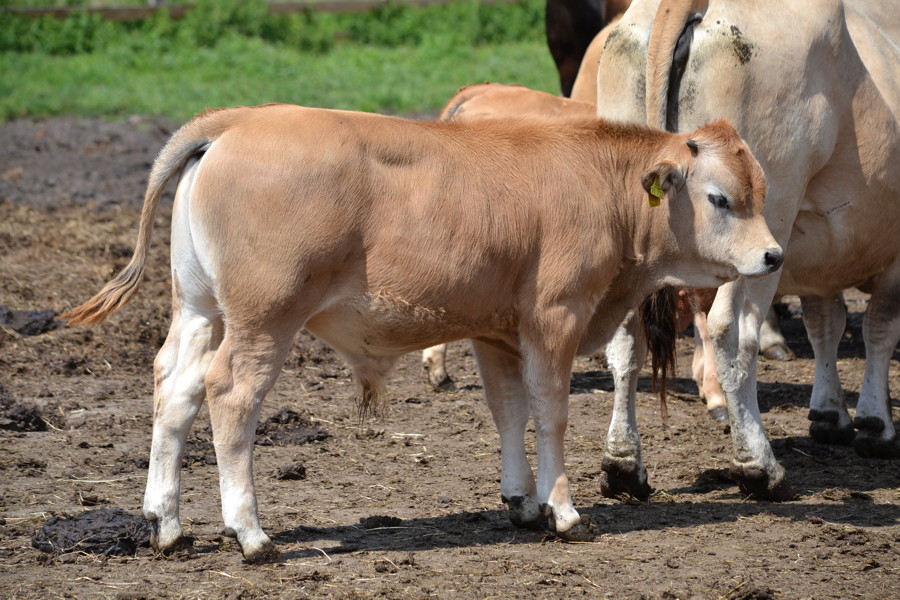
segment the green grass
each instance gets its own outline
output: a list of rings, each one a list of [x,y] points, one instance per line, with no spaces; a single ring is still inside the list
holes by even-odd
[[[163,115],[182,121],[206,107],[284,102],[315,106],[392,113],[427,113],[440,108],[461,85],[485,81],[516,83],[553,92],[558,88],[555,70],[545,46],[532,42],[460,49],[451,54],[423,47],[395,48],[345,46],[324,54],[305,54],[295,50],[270,46],[257,39],[234,37],[212,49],[200,48],[191,53],[164,53],[151,57],[130,57],[113,52],[69,56],[51,56],[35,54],[0,54],[0,119],[57,115],[127,116],[133,114]]]
[[[449,6],[417,10],[394,6],[365,15],[335,17],[331,15],[300,15],[278,20],[252,9],[253,3],[224,0],[230,11],[218,15],[214,30],[208,17],[171,21],[165,15],[143,24],[109,24],[83,15],[67,22],[0,20],[0,119],[62,115],[87,115],[117,118],[134,114],[165,115],[180,122],[208,107],[278,102],[388,113],[434,113],[463,85],[487,81],[520,84],[554,93],[558,91],[557,75],[542,35],[541,0],[527,0],[518,6],[487,7],[468,0]],[[351,39],[335,42],[336,31],[348,32]],[[224,5],[206,1],[217,10]]]

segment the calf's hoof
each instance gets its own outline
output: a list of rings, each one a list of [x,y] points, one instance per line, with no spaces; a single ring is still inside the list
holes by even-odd
[[[604,497],[613,498],[629,495],[640,500],[647,500],[653,491],[648,483],[646,471],[635,459],[617,459],[605,455],[601,464],[601,492]]]
[[[594,541],[598,535],[599,531],[592,523],[589,517],[585,515],[580,515],[580,520],[564,531],[559,531],[556,527],[552,511],[547,511],[550,513],[548,517],[550,530],[558,537],[566,541],[575,542],[587,542]]]
[[[837,411],[822,411],[811,409],[808,415],[810,422],[809,432],[814,441],[822,444],[833,445],[850,445],[856,436],[856,432],[851,425],[839,426],[840,416]]]
[[[158,541],[155,541],[151,534],[151,547],[157,552],[165,556],[170,556],[177,553],[189,550],[194,546],[194,538],[191,536],[187,536],[183,535],[172,541],[164,545],[160,545]]]
[[[280,554],[272,540],[268,540],[250,551],[241,546],[242,553],[246,562],[250,564],[260,564],[276,562],[280,561]]]
[[[740,490],[745,494],[756,499],[775,501],[786,501],[794,499],[799,495],[787,481],[783,471],[779,466],[779,473],[773,477],[763,468],[758,465],[750,463],[732,463],[729,472],[730,478],[738,483]]]
[[[154,551],[164,555],[168,555],[189,549],[193,546],[194,538],[190,536],[185,536],[180,526],[171,526],[167,527],[163,526],[159,518],[145,514],[144,517],[150,529],[150,544]],[[170,524],[174,521],[170,520]]]
[[[793,360],[795,356],[794,352],[785,345],[781,343],[777,343],[767,347],[762,350],[762,354],[767,358],[771,360],[783,361],[784,362]]]
[[[524,495],[508,497],[501,496],[502,501],[507,505],[509,519],[515,527],[529,529],[544,529],[547,525],[546,520],[540,509],[538,504],[533,497]]]

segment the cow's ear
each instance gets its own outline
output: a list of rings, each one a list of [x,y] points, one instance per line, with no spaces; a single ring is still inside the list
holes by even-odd
[[[652,193],[651,189],[655,181],[658,181],[659,186],[667,193],[676,193],[682,190],[685,183],[685,175],[681,167],[674,163],[669,161],[662,161],[643,174],[641,181],[646,192]]]

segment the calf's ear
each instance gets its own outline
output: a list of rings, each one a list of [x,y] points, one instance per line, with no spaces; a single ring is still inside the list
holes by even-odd
[[[654,182],[658,180],[659,184],[666,193],[675,193],[680,192],[685,183],[685,174],[681,167],[675,163],[670,161],[662,161],[643,174],[641,180],[643,186],[646,192],[650,193]]]

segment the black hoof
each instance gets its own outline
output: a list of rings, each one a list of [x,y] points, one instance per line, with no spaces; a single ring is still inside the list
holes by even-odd
[[[721,422],[727,422],[729,417],[728,416],[727,406],[718,406],[708,410],[709,415],[716,421]]]
[[[839,427],[840,416],[837,411],[822,411],[811,409],[808,414],[808,418],[811,423],[809,428],[810,436],[818,443],[829,445],[850,445],[854,440],[856,433],[852,426],[848,425],[843,427]]]
[[[634,459],[614,459],[605,455],[601,464],[602,473],[600,482],[602,495],[609,498],[617,498],[623,496],[631,496],[640,500],[647,500],[653,491],[646,478],[646,472],[642,470]]]
[[[809,431],[813,440],[821,444],[832,445],[850,445],[856,436],[856,431],[850,426],[840,428],[831,423],[815,421],[810,424]]]
[[[795,354],[786,346],[780,343],[768,347],[762,350],[762,354],[767,358],[771,360],[783,361],[784,362],[793,360],[795,358]]]
[[[733,463],[729,469],[730,478],[738,483],[740,490],[745,494],[756,499],[775,501],[786,501],[795,499],[798,495],[783,475],[779,480],[773,481],[764,469],[756,465],[737,464]]]
[[[900,442],[896,437],[890,440],[873,436],[861,432],[857,436],[853,443],[854,449],[858,455],[864,458],[891,459],[895,459],[900,458]]]
[[[884,430],[885,426],[884,422],[880,419],[871,415],[870,417],[858,417],[854,418],[852,424],[854,428],[863,432],[880,434]]]

